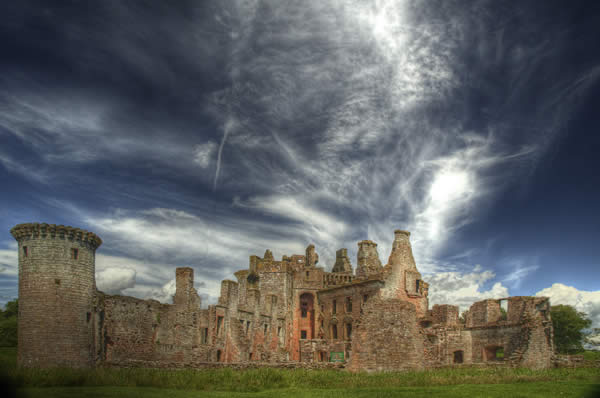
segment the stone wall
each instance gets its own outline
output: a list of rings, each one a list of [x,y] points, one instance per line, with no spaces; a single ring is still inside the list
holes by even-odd
[[[102,240],[92,233],[74,228],[43,224],[21,224],[11,231],[19,244],[19,364],[26,366],[58,366],[86,367],[102,364],[114,366],[203,367],[221,363],[285,366],[291,362],[308,367],[317,367],[334,357],[353,371],[381,371],[478,364],[500,366],[552,367],[554,354],[552,326],[548,298],[528,297],[509,297],[507,314],[502,313],[499,300],[486,300],[472,304],[463,323],[458,317],[458,307],[449,305],[428,306],[428,284],[423,281],[414,261],[408,232],[397,229],[388,263],[382,268],[375,242],[366,240],[359,243],[357,271],[355,276],[345,249],[338,249],[333,273],[317,267],[318,255],[310,244],[303,255],[284,256],[277,261],[267,249],[262,257],[250,256],[248,269],[235,272],[236,281],[223,280],[217,304],[202,310],[200,298],[194,286],[194,271],[189,266],[175,269],[176,289],[172,304],[117,295],[107,295],[96,290],[94,275],[94,255]]]
[[[352,355],[348,368],[353,371],[383,371],[413,369],[422,369],[425,365],[423,353],[424,349],[423,342],[418,330],[415,306],[399,299],[386,299],[376,296],[368,299],[363,309],[363,313],[355,324],[352,342]]]

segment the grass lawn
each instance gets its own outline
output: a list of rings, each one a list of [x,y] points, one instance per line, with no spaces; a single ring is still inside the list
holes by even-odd
[[[191,369],[170,370],[164,369],[126,369],[100,368],[83,370],[71,369],[22,369],[16,367],[16,350],[0,348],[0,370],[6,379],[12,382],[25,397],[198,397],[324,397],[328,398],[371,397],[428,397],[432,396],[457,397],[600,397],[600,370],[592,368],[539,370],[502,368],[451,368],[422,371],[377,373],[353,373],[331,370],[278,369],[266,368],[244,370],[218,369],[195,370]]]

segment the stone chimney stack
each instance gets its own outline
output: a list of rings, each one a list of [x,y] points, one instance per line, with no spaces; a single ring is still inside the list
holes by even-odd
[[[393,266],[400,266],[404,270],[418,271],[416,265],[413,255],[410,240],[409,241],[410,232],[402,230],[394,230],[395,237],[392,246],[392,250],[387,263]]]
[[[195,288],[193,287],[194,281],[194,269],[187,267],[176,268],[176,291],[173,297],[173,303],[182,306],[188,306],[192,308],[200,308],[200,299]]]
[[[348,256],[346,247],[336,251],[336,260],[332,270],[332,272],[337,273],[348,273],[352,274],[353,269]]]
[[[356,276],[360,278],[365,278],[372,274],[376,274],[382,272],[382,265],[379,259],[377,249],[377,243],[370,240],[364,240],[358,243],[359,248],[357,256],[357,269]]]
[[[315,250],[315,245],[311,244],[306,248],[305,255],[306,259],[305,263],[305,267],[314,267],[318,263],[319,257]]]

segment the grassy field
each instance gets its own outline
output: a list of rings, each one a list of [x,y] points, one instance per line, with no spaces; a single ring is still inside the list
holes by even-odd
[[[388,397],[394,396],[427,397],[432,395],[452,397],[587,397],[600,396],[600,371],[591,368],[541,370],[492,368],[486,369],[468,368],[394,373],[356,374],[332,370],[289,370],[264,368],[241,371],[226,369],[198,370],[130,369],[97,368],[89,370],[57,369],[41,370],[16,368],[15,349],[0,349],[0,370],[25,396],[74,397],[84,396],[89,397],[229,397]]]

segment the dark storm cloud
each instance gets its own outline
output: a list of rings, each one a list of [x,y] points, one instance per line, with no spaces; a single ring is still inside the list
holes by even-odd
[[[306,243],[316,243],[324,267],[331,267],[336,249],[345,245],[355,256],[356,241],[367,237],[380,242],[380,256],[385,263],[395,227],[410,228],[419,265],[423,271],[451,271],[435,278],[440,288],[452,286],[464,273],[469,297],[501,293],[537,270],[531,254],[495,259],[489,257],[496,227],[486,227],[467,241],[460,235],[489,214],[503,214],[496,203],[506,191],[526,188],[548,153],[560,143],[569,122],[586,101],[600,76],[598,57],[585,50],[598,40],[594,14],[585,2],[566,9],[563,2],[521,2],[509,5],[497,2],[309,1],[233,1],[61,3],[21,2],[1,5],[0,42],[4,50],[0,68],[0,165],[12,192],[0,201],[8,210],[4,230],[27,214],[85,226],[100,233],[106,242],[99,257],[99,275],[115,290],[168,298],[175,265],[193,265],[212,298],[218,293],[218,282],[246,264],[247,256],[271,247],[277,255],[302,252]],[[476,260],[495,270],[473,269]],[[497,274],[500,282],[488,287]]]

